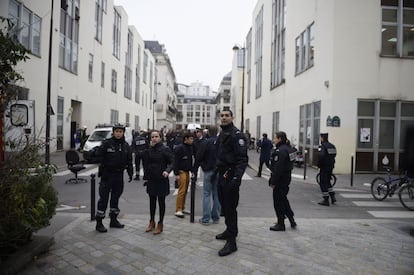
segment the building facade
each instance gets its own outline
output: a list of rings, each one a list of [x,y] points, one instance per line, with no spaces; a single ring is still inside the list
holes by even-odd
[[[203,95],[194,95],[194,90],[196,91],[202,87],[205,92],[210,91],[210,87],[192,83],[190,86],[182,84],[178,84],[178,91],[177,97],[178,103],[177,107],[178,111],[177,116],[177,122],[176,127],[178,130],[183,129],[187,129],[188,124],[200,124],[201,127],[204,128],[211,125],[216,125],[216,93],[210,93],[213,94],[209,96]]]
[[[155,59],[155,65],[157,78],[155,82],[155,87],[157,92],[153,102],[154,103],[155,119],[155,124],[153,128],[158,130],[163,129],[164,132],[176,128],[177,100],[177,87],[175,74],[168,55],[164,46],[157,41],[145,41],[145,47],[150,50]]]
[[[235,55],[243,49],[246,62],[242,71],[244,82],[240,85],[237,80],[232,82],[232,91],[244,91],[244,102],[237,105],[244,106],[244,125],[257,138],[264,132],[273,134],[279,130],[285,131],[292,144],[297,145],[306,155],[310,164],[316,165],[320,132],[328,132],[330,141],[337,146],[336,173],[350,173],[353,163],[356,172],[370,172],[383,171],[384,161],[395,170],[399,169],[402,153],[404,132],[407,125],[414,122],[414,5],[412,1],[398,0],[381,1],[375,0],[358,1],[322,0],[259,0],[252,14],[252,27],[247,33],[244,47],[237,50]],[[237,62],[233,62],[233,72],[240,71]]]
[[[73,134],[77,129],[86,126],[89,130],[101,123],[121,123],[126,124],[138,130],[151,128],[153,102],[155,90],[155,60],[150,51],[146,49],[144,42],[135,27],[128,25],[128,15],[122,7],[114,5],[112,0],[96,0],[82,1],[78,0],[50,1],[35,0],[29,1],[6,0],[0,2],[0,16],[11,18],[16,25],[14,30],[20,42],[32,51],[29,60],[18,64],[17,68],[22,74],[25,80],[18,84],[29,91],[24,99],[33,100],[35,107],[35,136],[41,139],[45,139],[47,93],[48,89],[48,75],[50,79],[50,105],[52,110],[50,118],[50,151],[65,150],[73,147]],[[49,49],[51,53],[51,65],[49,70],[48,64]],[[52,37],[50,34],[51,14],[53,18]]]

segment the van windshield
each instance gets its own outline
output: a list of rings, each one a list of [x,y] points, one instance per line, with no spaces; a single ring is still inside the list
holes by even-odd
[[[106,139],[111,138],[112,134],[112,131],[105,130],[107,131],[94,131],[91,135],[88,140],[91,141],[102,141]]]

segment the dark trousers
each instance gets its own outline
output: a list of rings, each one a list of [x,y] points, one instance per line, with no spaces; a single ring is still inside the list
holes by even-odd
[[[103,174],[99,186],[99,199],[97,205],[97,217],[104,218],[107,207],[109,201],[110,206],[109,217],[115,217],[119,214],[120,210],[118,206],[120,197],[123,192],[124,183],[123,180],[123,172],[113,173]],[[110,201],[108,200],[110,195]]]
[[[139,153],[135,153],[135,165],[136,175],[139,175],[140,172],[140,168],[141,162],[143,158],[143,153],[141,152],[137,152]]]
[[[166,206],[165,205],[165,196],[157,196],[149,195],[150,203],[150,220],[153,221],[155,220],[156,204],[157,199],[158,197],[159,213],[159,222],[157,222],[163,224],[163,221],[165,213]]]
[[[288,198],[287,200],[287,195],[289,191],[289,186],[276,186],[273,190],[273,199],[274,207],[278,221],[279,224],[284,224],[284,220],[286,216],[290,219],[293,219],[294,214],[292,210]]]
[[[329,196],[329,193],[333,193],[333,189],[330,181],[332,174],[332,170],[328,169],[328,170],[325,169],[321,169],[320,172],[320,187],[322,194],[324,197]]]
[[[269,160],[260,160],[259,163],[258,172],[258,176],[261,176],[263,165],[264,163],[269,169],[270,163],[269,165]]]
[[[231,182],[233,175],[230,171],[225,179],[223,175],[225,172],[219,172],[218,186],[218,193],[219,201],[221,205],[221,209],[223,213],[225,218],[226,230],[225,230],[228,235],[235,238],[238,234],[238,223],[237,208],[239,200],[239,191],[240,185],[237,183]]]

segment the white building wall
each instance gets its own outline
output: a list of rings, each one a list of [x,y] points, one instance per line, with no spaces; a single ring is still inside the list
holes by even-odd
[[[120,59],[115,58],[112,53],[113,42],[112,38],[114,13],[113,0],[108,0],[106,13],[103,14],[102,44],[95,40],[94,18],[95,14],[95,1],[81,1],[80,7],[78,61],[78,70],[76,74],[67,71],[59,67],[60,11],[60,2],[54,1],[53,22],[53,27],[51,83],[51,105],[56,115],[58,97],[64,98],[64,117],[63,121],[64,137],[63,149],[69,149],[71,136],[70,127],[71,121],[76,121],[79,127],[86,126],[90,129],[94,128],[97,123],[110,123],[110,109],[117,110],[119,114],[119,123],[125,123],[126,112],[130,114],[130,125],[134,126],[134,116],[139,115],[141,129],[147,129],[152,118],[151,93],[150,72],[150,64],[156,64],[152,54],[145,48],[143,40],[139,34],[133,26],[128,27],[128,16],[125,10],[120,6],[116,7],[122,17],[121,30],[121,44]],[[29,99],[35,100],[35,119],[36,135],[40,138],[44,138],[45,134],[47,81],[48,69],[49,37],[50,20],[49,13],[51,7],[40,0],[24,1],[24,5],[42,18],[41,31],[41,57],[30,55],[28,62],[18,64],[17,69],[21,71],[25,81],[18,84],[29,89]],[[133,31],[134,37],[132,71],[132,98],[128,99],[124,97],[125,54],[127,50],[127,37],[129,28]],[[147,81],[143,83],[143,65],[141,64],[141,97],[139,105],[135,101],[135,93],[136,81],[135,72],[137,60],[138,45],[141,45],[141,63],[144,58],[144,51],[148,56]],[[51,152],[56,151],[57,116],[52,114],[50,131],[51,143]],[[117,71],[117,93],[112,93],[111,88],[111,72],[113,68]],[[90,52],[94,56],[93,63],[93,82],[88,81],[88,65]],[[7,17],[9,1],[0,1],[0,15]],[[105,62],[105,86],[101,88],[101,61]]]
[[[245,119],[249,119],[252,136],[256,136],[256,116],[261,116],[260,132],[272,133],[272,112],[280,111],[280,122],[279,129],[285,131],[293,143],[297,143],[299,136],[299,106],[315,102],[321,101],[320,132],[329,132],[331,141],[337,146],[338,153],[335,171],[339,173],[350,173],[351,155],[355,156],[358,132],[357,125],[357,99],[381,99],[414,101],[413,91],[414,79],[412,75],[414,68],[414,61],[409,59],[384,58],[380,57],[381,41],[381,7],[379,2],[375,0],[364,1],[300,0],[287,1],[286,12],[286,28],[285,83],[270,90],[271,43],[272,0],[259,0],[253,12],[252,23],[252,58],[254,58],[255,46],[255,19],[262,6],[264,7],[262,96],[255,99],[256,67],[252,60],[250,104],[245,101]],[[295,76],[295,40],[313,21],[315,25],[315,45],[314,66]],[[326,127],[327,116],[340,116],[341,127]]]

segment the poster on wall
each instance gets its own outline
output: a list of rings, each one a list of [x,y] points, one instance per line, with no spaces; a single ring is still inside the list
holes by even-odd
[[[360,142],[365,143],[370,142],[370,130],[372,129],[368,128],[361,128],[360,131]]]

